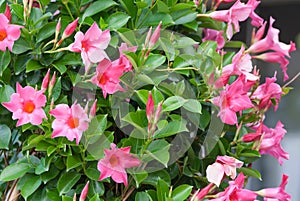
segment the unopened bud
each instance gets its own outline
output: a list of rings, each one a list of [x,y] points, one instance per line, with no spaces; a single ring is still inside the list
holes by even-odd
[[[10,23],[11,19],[12,16],[11,15],[10,8],[7,3],[6,6],[5,13],[4,14],[9,21]]]
[[[48,89],[49,78],[50,80],[50,69],[48,69],[48,70],[45,77],[44,78],[42,82],[41,89],[43,92],[46,91],[47,87]]]
[[[90,109],[89,118],[91,118],[95,116],[97,107],[97,100],[96,98],[93,104]]]
[[[78,19],[77,17],[77,19],[73,21],[73,22],[68,25],[67,26],[63,33],[63,34],[62,38],[64,39],[70,36],[75,30],[78,24],[79,17]]]
[[[151,91],[150,91],[148,96],[148,100],[146,106],[146,115],[149,123],[151,122],[153,114],[154,114],[154,102],[153,100]]]
[[[84,201],[86,199],[88,191],[89,184],[89,180],[84,187],[82,191],[80,196],[79,201]]]
[[[153,48],[156,43],[158,40],[160,36],[160,32],[162,24],[161,20],[159,24],[153,33],[150,39],[149,44],[149,49]]]

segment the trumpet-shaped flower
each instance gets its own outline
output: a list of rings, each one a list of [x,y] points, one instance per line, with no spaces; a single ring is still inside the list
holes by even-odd
[[[6,107],[9,111],[13,112],[12,120],[13,118],[14,120],[18,119],[16,126],[20,126],[27,123],[30,123],[34,125],[38,125],[42,123],[43,118],[47,119],[46,115],[42,107],[44,107],[46,103],[46,97],[43,93],[43,90],[38,91],[31,87],[32,86],[27,86],[23,88],[22,87],[18,82],[16,85],[16,93],[12,94],[10,98],[10,102],[8,102],[2,103],[4,107]]]
[[[209,40],[216,41],[217,43],[217,51],[220,52],[220,50],[224,47],[225,43],[225,42],[224,38],[222,34],[223,34],[223,31],[219,31],[207,28],[206,28],[202,31],[204,32],[204,36],[202,40],[203,42]]]
[[[225,89],[221,91],[219,96],[212,99],[213,105],[217,105],[220,109],[218,115],[224,123],[232,125],[238,123],[237,119],[236,112],[240,112],[243,110],[253,107],[253,105],[247,94],[247,92],[246,88],[248,88],[244,82],[244,80],[239,78],[240,79],[238,79],[230,85],[226,85]]]
[[[132,65],[128,59],[125,55],[124,53],[127,52],[135,52],[137,50],[137,46],[129,47],[128,47],[126,43],[122,43],[120,47],[119,46],[119,50],[120,56],[119,61],[118,63],[124,66],[124,72],[127,72],[132,70]]]
[[[239,26],[239,22],[245,21],[250,15],[253,9],[251,8],[254,6],[250,5],[247,5],[237,0],[232,7],[228,10],[224,10],[214,11],[210,13],[209,12],[209,17],[210,17],[216,20],[226,22],[228,23],[228,26],[226,32],[227,38],[230,40],[232,38],[233,34],[233,30],[234,28],[235,32],[239,32],[240,28]]]
[[[249,17],[252,19],[251,24],[254,26],[259,27],[263,25],[264,20],[253,11],[257,8],[256,7],[260,4],[260,1],[254,0],[249,0],[247,3],[247,5],[251,7],[251,12]]]
[[[110,150],[106,149],[104,149],[105,158],[99,160],[97,167],[98,169],[101,173],[99,179],[100,180],[102,180],[108,177],[111,177],[114,181],[118,183],[122,183],[126,186],[128,185],[127,178],[127,174],[125,169],[128,168],[139,166],[139,165],[141,161],[133,156],[130,152],[130,147],[118,148],[113,143],[110,145],[111,149]]]
[[[101,88],[103,93],[104,98],[106,98],[107,94],[112,94],[116,92],[117,91],[122,91],[123,89],[119,83],[120,82],[119,77],[123,74],[125,66],[119,59],[113,62],[107,59],[103,59],[98,65],[96,69],[96,75],[92,78],[92,82]]]
[[[15,41],[18,40],[21,34],[20,28],[21,30],[22,26],[17,25],[9,24],[9,20],[5,15],[1,13],[0,16],[0,50],[2,51],[6,51],[6,46],[11,52]]]
[[[84,34],[80,31],[76,33],[75,38],[75,42],[73,43],[69,46],[69,50],[73,52],[81,52],[81,57],[85,66],[86,73],[90,67],[91,64],[99,62],[108,57],[104,50],[106,49],[110,41],[110,31],[106,30],[102,32],[101,30],[96,23],[92,23],[94,24],[89,28],[85,34]]]
[[[286,192],[285,191],[285,187],[287,183],[288,177],[288,176],[284,174],[282,177],[282,181],[279,187],[273,188],[269,188],[263,189],[259,191],[255,192],[259,195],[263,197],[265,201],[269,201],[273,200],[280,201],[289,201],[291,200],[291,196]]]
[[[236,175],[236,168],[240,168],[243,166],[243,162],[236,159],[232,157],[226,156],[218,156],[215,163],[211,165],[208,166],[206,170],[207,176],[208,181],[217,185],[218,186],[219,186],[224,176],[224,174],[228,176],[230,176],[231,179],[235,179]]]
[[[52,109],[49,113],[55,117],[56,119],[53,121],[52,126],[53,129],[52,138],[63,136],[67,137],[68,141],[73,141],[75,137],[76,141],[76,144],[79,144],[83,132],[88,129],[88,126],[89,120],[88,116],[82,107],[78,104],[74,104],[70,107],[65,104],[60,104],[55,107],[55,109]]]

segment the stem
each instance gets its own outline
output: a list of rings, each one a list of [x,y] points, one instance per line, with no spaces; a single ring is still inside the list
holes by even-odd
[[[54,53],[61,52],[66,50],[70,50],[69,49],[68,47],[63,47],[65,48],[56,49],[58,50],[52,50],[46,51],[43,53]]]
[[[197,14],[197,17],[211,17],[207,14],[204,14],[201,13]]]
[[[124,198],[122,198],[122,201],[126,201],[128,198],[132,193],[135,189],[136,188],[132,187],[131,188],[126,194]]]
[[[300,76],[300,72],[298,72],[294,77],[283,86],[283,88],[288,86],[289,85],[294,81]]]
[[[72,14],[68,5],[68,3],[66,3],[64,4],[68,12],[68,13],[72,19],[73,22],[75,20]]]
[[[176,71],[185,70],[193,70],[198,71],[198,69],[193,67],[186,67],[184,68],[174,68],[160,69],[156,69],[156,71],[170,71],[168,72],[172,71],[172,72]]]

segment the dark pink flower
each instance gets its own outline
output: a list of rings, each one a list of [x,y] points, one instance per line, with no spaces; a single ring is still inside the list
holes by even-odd
[[[228,26],[227,27],[226,33],[227,37],[229,40],[232,38],[233,34],[233,30],[234,28],[235,32],[239,32],[240,28],[239,27],[239,22],[245,21],[250,15],[250,14],[252,11],[252,5],[247,5],[237,0],[233,6],[228,10],[226,10],[214,11],[208,14],[210,17],[216,20],[220,21],[227,22]]]
[[[104,98],[106,98],[107,94],[112,94],[116,92],[117,91],[122,91],[123,89],[119,83],[120,82],[119,78],[120,78],[124,71],[124,65],[120,64],[120,60],[119,59],[113,62],[107,59],[103,59],[98,65],[96,69],[96,75],[92,78],[92,82],[101,88],[103,93]]]
[[[207,28],[206,27],[203,31],[204,33],[204,37],[202,39],[203,42],[209,40],[218,42],[217,43],[217,51],[220,52],[220,50],[224,47],[225,43],[225,42],[224,38],[222,34],[223,34],[223,31],[219,31]]]
[[[233,181],[231,181],[229,182],[229,186],[226,188],[224,192],[221,192],[217,194],[217,198],[213,199],[209,199],[212,201],[255,201],[257,196],[257,193],[246,189],[243,189],[245,177],[243,174],[244,173],[240,173],[237,178]]]
[[[213,186],[215,184],[211,183],[210,184],[203,188],[199,191],[199,190],[193,195],[190,201],[201,201],[209,192]]]
[[[114,181],[118,183],[122,183],[126,186],[128,185],[127,178],[126,168],[130,168],[135,167],[140,165],[141,161],[133,156],[130,152],[130,147],[118,148],[113,143],[110,145],[111,149],[110,150],[106,149],[104,149],[105,158],[99,160],[97,167],[98,169],[101,173],[99,179],[100,180],[102,180],[108,177],[111,177]]]
[[[89,118],[83,108],[78,104],[74,104],[70,107],[65,104],[60,104],[55,107],[55,109],[52,109],[49,113],[56,118],[53,122],[52,124],[53,132],[51,137],[53,138],[63,136],[67,137],[68,141],[73,141],[75,137],[76,141],[76,144],[79,144],[83,132],[88,129]]]
[[[269,188],[263,189],[259,191],[255,192],[260,196],[261,196],[265,198],[264,200],[267,201],[272,201],[270,200],[277,201],[289,201],[291,200],[291,196],[286,192],[285,191],[285,187],[287,183],[288,177],[287,175],[283,175],[282,177],[282,181],[279,187],[275,188]]]
[[[122,43],[120,47],[119,48],[119,52],[120,56],[119,60],[119,64],[124,66],[124,72],[127,72],[132,70],[132,65],[124,53],[127,52],[135,52],[137,50],[137,46],[129,47],[128,47],[126,43]]]
[[[84,201],[86,198],[88,193],[89,185],[89,180],[84,187],[82,191],[80,196],[79,201]]]
[[[10,102],[5,102],[1,104],[13,113],[12,119],[14,120],[18,119],[16,126],[20,126],[25,124],[30,123],[34,125],[38,125],[42,123],[42,118],[47,119],[46,115],[42,107],[44,107],[46,103],[46,96],[44,95],[42,90],[38,91],[31,87],[32,86],[27,86],[23,88],[22,87],[18,82],[16,85],[16,93],[12,94],[10,98]]]
[[[215,184],[215,185],[219,186],[224,176],[224,174],[228,176],[232,179],[235,179],[236,175],[236,168],[240,168],[243,166],[243,162],[231,157],[224,155],[226,156],[218,156],[216,160],[216,162],[211,165],[208,166],[206,170],[206,173],[208,181]]]
[[[245,84],[244,80],[240,79],[238,79],[230,85],[226,85],[225,89],[221,91],[220,90],[220,95],[217,97],[213,98],[212,103],[220,108],[218,115],[224,123],[232,125],[238,123],[236,113],[246,109],[253,107],[253,105],[247,94],[247,90],[245,90],[246,85]]]
[[[75,38],[75,42],[70,45],[69,47],[70,51],[75,52],[81,52],[81,56],[84,64],[86,72],[87,72],[90,67],[91,64],[99,62],[108,57],[104,50],[107,48],[110,41],[110,31],[106,30],[102,32],[100,28],[98,27],[97,23],[93,23],[93,25],[89,28],[85,34],[84,34],[80,31],[76,33]]]
[[[12,16],[11,15],[10,8],[7,3],[6,6],[6,7],[4,15],[6,16],[10,23],[11,19]]]
[[[277,110],[278,104],[282,94],[283,93],[281,87],[276,82],[275,84],[276,78],[276,74],[271,78],[266,77],[266,82],[263,84],[259,85],[252,95],[251,98],[254,99],[258,99],[259,101],[259,105],[257,106],[261,109],[264,108],[268,108],[272,106],[273,105],[272,100],[275,100],[276,104],[274,107],[274,110]]]
[[[18,40],[21,34],[20,28],[21,30],[22,26],[17,25],[9,24],[9,21],[5,15],[1,13],[0,16],[0,50],[2,51],[6,51],[6,46],[11,52],[15,41]]]
[[[253,11],[257,8],[256,7],[260,4],[260,1],[254,0],[248,0],[247,5],[251,6],[251,10],[250,17],[252,19],[251,24],[256,27],[259,27],[263,25],[264,20]]]

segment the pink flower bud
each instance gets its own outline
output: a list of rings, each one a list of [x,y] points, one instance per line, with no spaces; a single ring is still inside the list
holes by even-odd
[[[9,8],[8,4],[6,4],[6,7],[4,15],[6,16],[10,23],[11,20],[11,16],[10,7]]]
[[[150,28],[145,39],[145,42],[144,47],[145,49],[148,45],[152,32],[152,27],[150,27]]]
[[[58,35],[60,31],[61,27],[61,19],[60,17],[57,23],[56,28],[55,37],[57,38]]]
[[[56,72],[54,72],[54,73],[50,82],[50,83],[49,87],[53,88],[55,84],[56,80]]]
[[[92,106],[91,107],[89,115],[90,118],[94,117],[96,113],[97,105],[97,100],[96,98]]]
[[[45,90],[49,87],[48,86],[50,75],[50,69],[48,69],[48,70],[45,77],[44,78],[42,82],[41,89],[43,91],[47,91]]]
[[[162,102],[160,102],[157,107],[156,110],[155,116],[154,119],[154,124],[158,124],[157,123],[160,117],[162,109]]]
[[[146,106],[146,114],[148,121],[149,122],[150,122],[154,113],[154,102],[153,100],[151,90],[149,93],[148,100]]]
[[[88,181],[82,191],[80,196],[79,201],[84,201],[86,199],[88,191],[89,181]]]
[[[160,36],[160,32],[162,24],[161,20],[159,24],[157,27],[154,31],[150,39],[149,44],[149,48],[150,50],[153,46],[154,48],[154,46],[158,40]]]
[[[75,30],[78,24],[79,17],[78,19],[77,17],[77,19],[73,21],[73,22],[68,25],[67,26],[63,33],[63,34],[62,38],[66,38],[70,36]]]
[[[203,200],[203,199],[209,192],[213,186],[215,184],[211,183],[204,188],[199,191],[199,190],[195,193],[191,201],[198,201]]]

